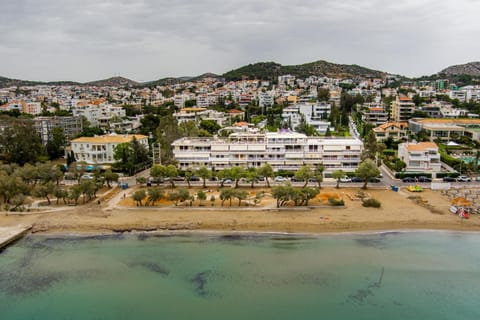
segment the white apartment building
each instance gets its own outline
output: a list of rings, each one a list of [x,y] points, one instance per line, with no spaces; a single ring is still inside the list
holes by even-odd
[[[109,104],[89,104],[85,105],[77,104],[77,106],[71,108],[73,116],[83,116],[90,122],[91,126],[96,127],[109,128],[109,124],[112,120],[122,118],[126,116],[125,110],[121,107],[114,106]]]
[[[296,170],[301,166],[305,164],[314,166],[321,163],[324,165],[326,174],[341,169],[345,171],[352,172],[357,168],[361,160],[363,144],[360,140],[351,138],[333,138],[311,137],[295,132],[286,131],[282,132],[252,133],[235,133],[226,138],[215,137],[211,138],[181,138],[172,143],[174,156],[181,170],[196,169],[204,165],[215,170],[220,170],[234,166],[259,167],[268,162],[275,171],[282,170]]]
[[[274,102],[274,94],[272,93],[262,92],[258,94],[259,106],[262,107],[269,107],[273,106]]]
[[[438,147],[435,143],[431,142],[421,142],[419,143],[403,143],[399,144],[398,149],[398,155],[401,160],[405,162],[407,166],[405,171],[420,172],[431,172],[433,173],[440,172],[441,168],[440,154],[438,152]]]
[[[71,149],[74,153],[76,161],[84,162],[90,164],[103,164],[114,163],[115,161],[114,157],[113,157],[116,146],[122,143],[128,143],[132,141],[134,137],[136,138],[139,143],[143,145],[148,149],[148,137],[143,135],[135,134],[137,135],[121,135],[112,134],[108,135],[91,137],[83,137],[75,139],[71,141]]]
[[[321,134],[325,134],[330,124],[328,120],[331,110],[331,105],[327,103],[323,102],[318,102],[320,103],[310,104],[306,103],[302,104],[296,104],[292,106],[283,109],[282,117],[283,121],[287,123],[292,130],[299,126],[303,118],[306,123],[312,126]]]
[[[190,121],[199,122],[202,120],[212,120],[216,121],[219,125],[223,126],[224,124],[228,122],[229,118],[222,112],[217,111],[209,109],[196,107],[191,107],[187,108],[182,108],[177,112],[173,114],[179,124],[183,122]]]

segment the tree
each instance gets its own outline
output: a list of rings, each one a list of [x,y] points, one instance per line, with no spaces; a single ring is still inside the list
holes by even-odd
[[[272,188],[272,195],[276,200],[276,207],[278,208],[285,205],[286,203],[294,197],[295,190],[289,185],[280,185],[282,186],[277,186]]]
[[[359,166],[355,172],[356,176],[364,180],[364,184],[362,188],[367,190],[367,185],[369,180],[372,178],[377,177],[380,173],[380,172],[374,161],[371,159],[365,159]]]
[[[302,165],[295,173],[295,178],[299,180],[303,180],[305,181],[303,186],[304,188],[308,185],[309,179],[313,177],[314,175],[314,173],[309,165]]]
[[[62,188],[58,187],[56,187],[54,191],[54,195],[56,198],[56,202],[57,206],[59,203],[59,199],[62,199],[64,204],[68,203],[67,202],[66,200],[68,196],[68,191]]]
[[[329,89],[325,88],[319,88],[317,91],[317,97],[318,101],[328,101],[330,98],[330,93]]]
[[[108,188],[112,188],[111,187],[110,183],[114,182],[118,182],[119,176],[117,173],[112,172],[112,170],[111,169],[107,169],[104,173],[103,176]]]
[[[270,188],[269,178],[273,178],[274,174],[274,173],[273,169],[269,163],[265,163],[265,164],[261,166],[258,170],[258,173],[259,175],[264,177],[266,181],[268,189],[269,188]]]
[[[64,156],[65,150],[66,139],[62,128],[58,127],[56,127],[52,129],[52,135],[51,139],[48,140],[46,146],[47,153],[50,159],[56,159]]]
[[[318,188],[321,189],[321,184],[323,181],[323,177],[324,167],[322,163],[321,163],[314,165],[314,177],[318,185]]]
[[[212,172],[205,166],[201,166],[196,172],[197,175],[202,179],[203,183],[202,187],[205,188],[206,188],[206,179],[208,179],[212,177]]]
[[[172,188],[175,188],[174,178],[178,176],[178,171],[176,167],[174,165],[170,164],[165,167],[164,172],[165,177],[169,178],[169,182],[170,182]]]
[[[313,188],[305,187],[298,191],[298,194],[301,201],[300,205],[303,205],[308,206],[310,200],[314,198],[318,195],[320,191],[318,188]]]
[[[136,206],[142,206],[142,202],[145,197],[146,197],[146,193],[144,189],[139,190],[135,191],[133,195],[132,194],[132,199],[136,202]]]
[[[148,199],[152,206],[156,204],[154,203],[160,200],[164,197],[164,193],[162,189],[157,187],[155,188],[150,188],[148,191]]]
[[[244,190],[234,190],[233,194],[231,195],[236,198],[237,198],[239,202],[238,201],[238,206],[241,206],[241,201],[246,199],[248,195],[248,192]]]
[[[332,172],[332,178],[336,179],[337,181],[336,188],[339,189],[340,179],[345,176],[345,172],[342,170],[336,170]]]
[[[150,169],[150,176],[156,180],[158,185],[160,181],[160,179],[165,177],[165,166],[156,164],[157,165],[153,165]]]
[[[81,186],[77,184],[78,185],[75,185],[71,188],[68,196],[69,200],[74,200],[74,204],[77,205],[78,201],[79,198],[82,193]]]
[[[216,134],[221,127],[216,120],[201,120],[200,124],[200,128],[210,133],[211,135]]]
[[[230,176],[235,182],[235,188],[238,188],[240,179],[245,177],[246,176],[246,172],[244,168],[240,166],[235,166],[230,169]]]
[[[51,183],[53,182],[47,182],[49,183],[36,185],[32,192],[34,196],[47,199],[48,205],[51,205],[50,195],[54,194],[55,188],[55,184]]]
[[[197,197],[200,203],[198,204],[201,206],[202,206],[202,202],[206,200],[207,198],[206,193],[201,190],[197,192]]]
[[[40,160],[42,156],[46,153],[39,136],[34,128],[32,120],[22,118],[14,119],[8,117],[0,119],[3,129],[0,138],[0,144],[4,160],[9,163],[16,163],[23,166],[26,163],[34,163]]]
[[[254,188],[254,184],[258,182],[259,178],[258,171],[256,167],[249,167],[246,172],[246,176],[248,180],[251,184],[251,188]]]
[[[233,190],[229,188],[225,189],[221,189],[219,197],[221,201],[221,206],[223,207],[225,201],[228,200],[230,201],[230,207],[231,205],[231,201],[233,194]]]
[[[115,165],[121,170],[124,172],[129,172],[127,173],[133,172],[133,164],[131,160],[133,156],[133,151],[131,148],[129,143],[120,143],[115,147],[113,156],[116,161],[117,161]]]

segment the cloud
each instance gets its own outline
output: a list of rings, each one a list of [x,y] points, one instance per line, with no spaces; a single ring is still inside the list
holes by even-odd
[[[151,80],[165,76],[194,75],[209,71],[221,73],[246,63],[261,61],[275,61],[285,64],[303,63],[322,59],[340,63],[354,63],[399,74],[418,75],[434,73],[451,64],[475,60],[480,44],[475,40],[480,28],[476,20],[476,12],[480,12],[480,4],[470,0],[449,1],[443,0],[342,0],[297,0],[231,1],[209,0],[198,1],[112,0],[18,0],[14,1],[0,0],[2,7],[0,14],[0,70],[7,76],[42,80],[71,79],[85,81],[120,74],[139,80]]]

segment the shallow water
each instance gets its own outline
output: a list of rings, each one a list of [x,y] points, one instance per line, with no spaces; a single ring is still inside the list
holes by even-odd
[[[0,254],[0,319],[278,319],[479,319],[480,273],[480,234],[444,232],[414,232],[361,235],[323,235],[318,237],[190,235],[169,236],[148,234],[93,237],[67,237],[29,236]]]

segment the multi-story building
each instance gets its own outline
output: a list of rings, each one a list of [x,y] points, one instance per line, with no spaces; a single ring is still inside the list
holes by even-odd
[[[440,172],[441,168],[440,154],[438,152],[438,147],[435,143],[431,142],[421,142],[419,143],[403,143],[399,144],[398,149],[398,155],[400,159],[406,163],[406,171],[419,172],[426,172],[424,171],[435,173]]]
[[[172,143],[174,156],[181,169],[194,169],[204,166],[218,170],[235,166],[254,167],[259,167],[267,163],[271,165],[275,171],[282,170],[296,170],[304,164],[313,165],[324,164],[326,174],[341,169],[348,172],[352,172],[359,166],[363,145],[360,140],[351,138],[332,138],[310,137],[303,134],[287,131],[282,132],[252,133],[235,133],[226,138],[215,137],[211,138],[181,138]]]
[[[408,136],[408,122],[387,122],[373,129],[373,131],[376,137],[377,141],[384,141],[390,138],[396,141],[399,141],[404,139],[406,140]]]
[[[364,104],[362,111],[362,120],[366,123],[373,124],[371,125],[378,126],[387,122],[388,122],[388,113],[383,106],[384,105],[374,103]]]
[[[122,143],[130,143],[134,138],[148,149],[148,137],[144,135],[124,135],[110,134],[108,135],[89,137],[83,137],[75,139],[71,141],[71,149],[74,153],[76,161],[84,162],[90,164],[106,164],[115,162],[114,155],[115,148]]]
[[[303,104],[297,104],[283,109],[282,117],[283,121],[288,124],[291,129],[295,130],[300,124],[303,119],[307,124],[312,126],[321,134],[325,134],[330,124],[328,120],[331,110],[331,105],[324,102],[312,104],[305,103]]]
[[[412,102],[411,98],[404,96],[398,96],[395,98],[397,99],[392,102],[390,120],[396,122],[404,122],[411,118],[415,108],[415,104]]]
[[[54,128],[61,128],[66,139],[66,143],[69,143],[71,139],[78,135],[82,132],[83,128],[83,122],[81,117],[77,116],[54,116],[52,117],[37,117],[33,119],[35,129],[40,136],[43,144],[45,144],[52,139],[52,133]]]
[[[78,104],[74,107],[72,109],[73,116],[83,116],[90,122],[91,126],[96,127],[100,127],[104,129],[110,129],[110,122],[126,117],[126,112],[124,108],[106,104],[97,104],[93,103],[91,104]]]

